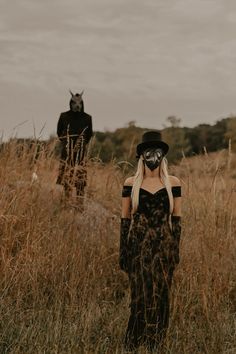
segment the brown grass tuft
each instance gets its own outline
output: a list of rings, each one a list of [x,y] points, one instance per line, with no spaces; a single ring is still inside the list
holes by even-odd
[[[16,158],[16,146],[13,142],[0,156],[0,244],[1,248],[0,273],[1,290],[0,305],[1,316],[0,333],[0,353],[122,353],[122,341],[128,316],[129,293],[127,276],[118,269],[120,197],[123,176],[120,169],[113,164],[103,166],[97,162],[90,161],[88,165],[89,178],[84,213],[80,215],[72,205],[65,203],[61,188],[55,185],[58,162],[42,153],[33,165],[34,147]],[[184,192],[183,203],[183,231],[181,245],[181,262],[175,273],[173,288],[171,322],[165,349],[165,353],[181,354],[206,353],[236,353],[236,209],[235,156],[231,156],[231,169],[228,168],[226,151],[214,155],[198,156],[191,159],[183,159],[179,165],[172,168],[173,173],[181,178]],[[39,181],[32,183],[31,178],[33,170],[37,171]],[[144,349],[140,349],[140,353],[145,353]]]

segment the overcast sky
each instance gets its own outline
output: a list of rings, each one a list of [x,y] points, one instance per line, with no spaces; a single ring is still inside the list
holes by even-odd
[[[0,130],[6,136],[14,135],[17,131],[18,136],[33,136],[34,128],[37,136],[44,125],[43,136],[55,133],[57,122],[60,112],[67,110],[70,97],[68,90],[79,92],[84,89],[85,111],[92,115],[95,130],[113,129],[124,126],[128,121],[135,120],[139,126],[161,129],[167,116],[174,115],[182,118],[182,125],[194,126],[200,123],[212,123],[230,114],[236,113],[236,0],[62,0],[0,0]]]

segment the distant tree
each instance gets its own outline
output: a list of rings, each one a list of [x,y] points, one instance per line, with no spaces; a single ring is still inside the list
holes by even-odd
[[[228,124],[229,118],[226,118],[216,122],[216,124],[211,127],[210,132],[207,143],[208,151],[215,151],[223,149],[227,147],[227,142],[226,135]]]
[[[178,118],[174,115],[170,115],[172,116],[168,116],[166,119],[167,123],[173,128],[176,128],[180,126],[181,122],[181,118]]]
[[[170,148],[168,154],[168,161],[171,162],[175,162],[180,159],[183,155],[184,154],[188,154],[189,148],[189,142],[187,138],[186,139],[186,134],[185,129],[180,127],[181,122],[181,118],[176,117],[175,115],[171,115],[166,118],[167,125],[164,125],[164,129],[162,131],[162,136],[163,140],[167,142],[169,144]]]
[[[110,162],[114,155],[115,149],[113,142],[112,134],[114,133],[106,131],[108,132],[95,132],[93,140],[92,139],[92,144],[90,152],[90,156],[92,157],[96,157],[100,159],[104,162]]]
[[[136,121],[132,120],[133,121],[129,121],[127,125],[129,127],[135,127],[136,125]]]
[[[195,154],[199,154],[203,152],[203,148],[206,147],[208,151],[208,143],[211,130],[211,126],[208,124],[201,124],[197,126],[198,127],[188,129],[186,135],[187,138],[189,142],[191,149],[191,153]]]
[[[116,135],[116,141],[119,145],[119,152],[121,157],[122,155],[122,159],[127,160],[134,164],[136,161],[136,146],[141,140],[142,135],[145,130],[145,129],[138,127],[132,122],[130,122],[127,128],[122,128],[118,129],[115,131]]]
[[[126,127],[117,129],[113,132],[106,132],[102,133],[96,131],[91,152],[91,156],[98,156],[104,162],[109,162],[113,157],[118,161],[124,160],[136,164],[136,154],[135,150],[137,144],[141,139],[144,129],[136,126],[134,121],[130,121]]]
[[[231,141],[231,145],[232,151],[236,152],[236,117],[230,117],[232,118],[228,118],[227,123],[227,129],[225,134],[225,138],[227,146],[228,146],[229,140]]]
[[[204,148],[209,152],[211,152],[226,148],[227,146],[227,142],[225,136],[227,130],[228,118],[226,118],[216,122],[217,123],[213,125],[207,124],[201,124],[193,128],[188,128],[186,135],[190,143],[192,153],[198,154],[203,152]]]

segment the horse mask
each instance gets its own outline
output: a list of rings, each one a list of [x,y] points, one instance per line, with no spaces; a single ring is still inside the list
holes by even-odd
[[[69,91],[71,95],[70,104],[70,109],[74,112],[83,112],[84,110],[84,108],[82,96],[84,91],[82,91],[79,95],[78,93],[74,94],[70,91]]]

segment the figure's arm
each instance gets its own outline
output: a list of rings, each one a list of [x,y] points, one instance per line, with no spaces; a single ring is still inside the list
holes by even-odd
[[[128,197],[122,197],[122,205],[121,218],[126,218],[131,219],[131,198],[130,196]]]
[[[62,114],[61,114],[58,121],[57,128],[57,134],[60,140],[63,140],[63,136],[65,139],[66,133],[64,125],[64,120]]]
[[[123,271],[128,272],[129,270],[129,264],[128,243],[128,238],[129,230],[131,222],[131,193],[132,185],[129,183],[133,180],[130,178],[125,181],[122,193],[122,208],[121,213],[120,234],[120,244],[119,263],[120,267]]]
[[[93,135],[92,121],[92,117],[90,116],[88,117],[88,121],[87,136],[87,143],[88,143]]]
[[[172,215],[175,216],[181,216],[181,184],[180,180],[176,177],[174,176],[170,176],[170,180],[173,190],[174,188],[173,195],[174,202]]]
[[[131,218],[132,203],[131,198],[131,192],[134,179],[133,175],[132,177],[127,178],[124,183],[122,194],[122,203],[121,218]]]
[[[180,181],[177,177],[171,176],[172,177],[171,181],[172,185],[174,188],[173,198],[174,202],[173,208],[173,212],[171,216],[172,229],[172,233],[174,238],[175,243],[174,258],[174,263],[177,264],[179,263],[179,246],[182,228],[181,221],[181,185]]]
[[[172,215],[175,216],[181,217],[181,197],[175,197],[174,200],[174,206]]]

